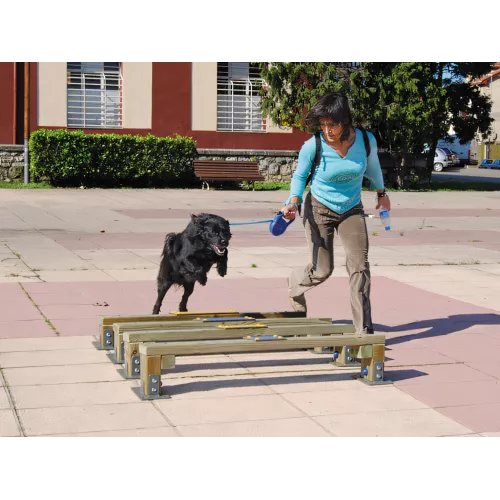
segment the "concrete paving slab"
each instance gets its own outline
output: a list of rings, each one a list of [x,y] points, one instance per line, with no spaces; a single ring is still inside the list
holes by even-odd
[[[19,437],[20,433],[19,429],[17,425],[13,411],[9,409],[0,409],[0,437]]]
[[[414,436],[427,437],[453,435],[465,435],[470,434],[471,430],[447,417],[432,409],[405,409],[403,410],[381,411],[364,414],[359,413],[322,416],[314,417],[317,422],[339,437],[410,437]]]
[[[189,437],[291,437],[295,436],[308,437],[333,437],[333,435],[311,419],[306,417],[297,417],[295,418],[283,418],[268,420],[206,424],[177,426],[177,429],[182,436]]]
[[[304,417],[304,413],[278,395],[271,394],[267,395],[238,396],[225,398],[213,398],[173,400],[160,400],[154,403],[175,426],[188,425],[268,420],[287,418]]]
[[[116,431],[122,429],[158,427],[168,427],[168,423],[156,408],[148,402],[78,406],[30,409],[19,410],[19,416],[24,426],[27,436],[76,433],[96,431]]]

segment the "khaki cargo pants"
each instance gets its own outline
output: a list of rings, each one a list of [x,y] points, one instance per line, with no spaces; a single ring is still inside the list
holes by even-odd
[[[294,270],[289,279],[289,297],[297,297],[323,282],[330,276],[334,268],[334,258],[333,245],[334,233],[336,229],[344,248],[346,257],[346,266],[349,277],[351,304],[354,325],[358,334],[373,333],[370,299],[370,271],[368,259],[369,243],[363,207],[361,203],[357,205],[344,214],[337,214],[316,200],[309,191],[303,205],[303,221],[307,239],[312,255],[312,261],[302,270]]]

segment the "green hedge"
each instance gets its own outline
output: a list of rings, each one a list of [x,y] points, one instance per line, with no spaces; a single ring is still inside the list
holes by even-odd
[[[29,140],[31,180],[48,179],[54,186],[118,187],[122,186],[139,187],[151,187],[186,184],[195,180],[193,162],[196,150],[194,139],[177,135],[173,137],[159,138],[151,135],[139,136],[112,134],[86,134],[82,131],[50,130],[41,129],[31,134]]]

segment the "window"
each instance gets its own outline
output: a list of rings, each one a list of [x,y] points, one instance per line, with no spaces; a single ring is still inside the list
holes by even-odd
[[[217,64],[217,131],[242,131],[265,132],[267,123],[263,119],[259,106],[260,100],[259,92],[263,85],[264,81],[260,76],[258,67],[247,62],[226,62]]]
[[[82,128],[118,128],[122,126],[122,86],[121,63],[117,62],[68,62],[67,67],[67,126]]]

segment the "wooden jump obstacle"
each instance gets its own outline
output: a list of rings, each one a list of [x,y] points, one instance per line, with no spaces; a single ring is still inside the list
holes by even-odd
[[[257,322],[267,325],[278,324],[284,324],[288,325],[309,323],[310,324],[319,322],[330,325],[332,321],[328,318],[310,319],[303,317],[288,317],[276,316],[275,313],[260,313],[258,318],[249,315],[229,317],[200,317],[189,320],[182,320],[182,317],[174,323],[170,321],[165,322],[161,321],[153,323],[147,322],[113,323],[113,342],[115,346],[115,356],[111,358],[114,363],[125,363],[124,352],[125,352],[124,341],[124,334],[130,332],[136,334],[133,340],[138,342],[142,334],[144,341],[155,341],[172,340],[169,336],[169,331],[181,329],[206,329],[218,331],[221,325],[233,325],[237,323],[241,325],[251,325]],[[348,327],[347,333],[355,331]],[[161,336],[166,332],[166,335]]]
[[[163,389],[161,379],[162,370],[175,368],[175,356],[205,354],[223,354],[234,353],[283,351],[321,347],[356,346],[360,348],[358,354],[361,358],[362,369],[360,378],[373,386],[388,382],[384,380],[385,336],[381,335],[371,335],[359,338],[352,334],[346,335],[335,334],[324,336],[292,337],[258,341],[250,338],[211,340],[181,341],[143,343],[139,345],[141,372],[140,396],[143,400],[156,399],[163,397],[169,397]]]
[[[172,323],[170,328],[165,329],[142,331],[126,331],[122,333],[122,340],[124,348],[124,373],[126,378],[140,378],[140,366],[139,345],[146,342],[195,341],[231,339],[238,339],[244,336],[259,335],[271,336],[276,335],[285,337],[304,336],[312,335],[316,336],[349,333],[353,333],[353,325],[332,325],[330,319],[320,319],[300,318],[294,319],[276,318],[239,322],[235,325],[230,322],[224,322],[225,318],[220,318],[219,323],[206,323],[202,321],[195,321]]]
[[[360,339],[354,335],[353,324],[332,324],[330,318],[306,318],[304,313],[291,312],[241,313],[231,310],[203,312],[173,313],[166,315],[100,317],[99,340],[96,344],[97,349],[114,350],[110,358],[116,363],[124,363],[124,374],[126,378],[141,379],[140,395],[142,399],[155,399],[169,396],[162,393],[160,382],[161,371],[175,368],[175,356],[234,353],[241,352],[267,352],[312,349],[316,352],[333,352],[333,365],[342,366],[355,366],[360,361],[361,374],[358,378],[372,385],[387,383],[384,379],[385,337],[381,335],[368,335]]]

